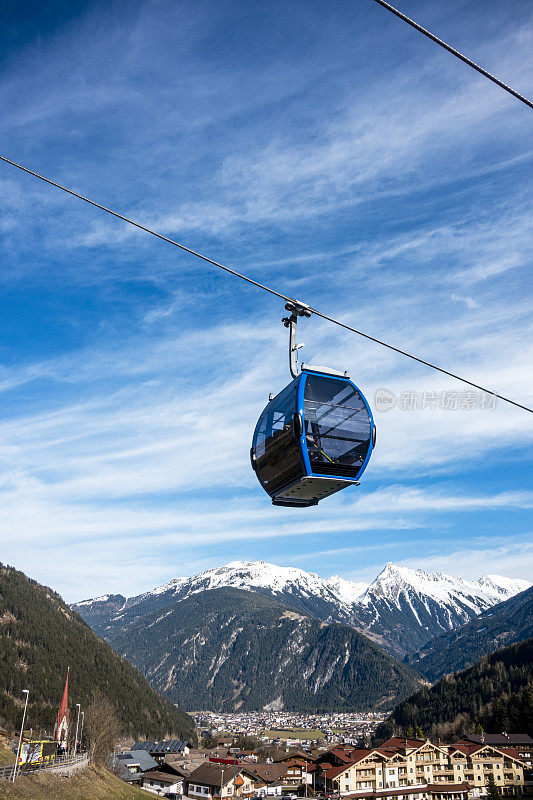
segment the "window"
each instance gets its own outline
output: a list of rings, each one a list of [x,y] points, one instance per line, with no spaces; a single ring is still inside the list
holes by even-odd
[[[265,408],[257,424],[254,434],[252,447],[259,479],[268,491],[278,489],[303,474],[299,444],[293,432],[293,418],[296,411],[296,391],[299,380],[295,380],[287,387]]]
[[[311,466],[315,472],[355,478],[362,466],[370,447],[371,429],[370,418],[365,404],[360,394],[349,382],[312,375],[306,377],[304,400],[305,433]]]

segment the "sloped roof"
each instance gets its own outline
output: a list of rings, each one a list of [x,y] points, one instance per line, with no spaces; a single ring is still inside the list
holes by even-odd
[[[288,765],[284,763],[273,763],[271,764],[260,764],[248,765],[244,768],[248,773],[262,780],[266,783],[277,781],[287,773]]]
[[[187,741],[182,739],[170,739],[172,740],[152,741],[138,741],[132,746],[131,750],[144,750],[150,753],[155,753],[162,754],[183,752],[183,751],[187,745]]]
[[[157,770],[151,770],[143,774],[142,778],[152,779],[156,780],[170,784],[176,783],[178,779],[178,776]]]
[[[533,740],[527,733],[503,734],[487,734],[471,735],[464,736],[464,739],[470,742],[482,744],[486,744],[495,746],[514,745],[526,745],[533,746]]]
[[[427,743],[425,739],[406,739],[402,737],[392,737],[381,745],[380,749],[411,748],[417,749]]]
[[[461,742],[456,744],[450,745],[450,752],[458,751],[465,755],[470,756],[480,752],[487,748],[492,751],[496,752],[503,757],[511,758],[522,763],[520,753],[514,748],[509,748],[501,749],[491,744],[478,744]]]
[[[158,767],[158,762],[147,752],[142,750],[140,751],[133,751],[125,751],[116,755],[116,761],[122,764],[126,767],[132,767],[138,765],[139,770],[143,772]]]
[[[328,779],[331,780],[344,772],[352,766],[356,762],[352,762],[339,766],[333,767],[327,770],[323,771],[323,775]]]
[[[329,751],[336,757],[347,762],[351,760],[351,749],[338,748],[334,748]]]
[[[461,743],[450,745],[450,752],[458,751],[464,755],[468,755],[476,749],[480,749],[475,746],[476,745]]]
[[[380,749],[375,748],[373,749],[362,749],[354,749],[351,755],[352,761],[355,763],[360,761],[366,757],[370,755],[375,754],[379,755],[384,758],[388,758],[391,756],[387,753],[383,753]]]
[[[233,779],[234,770],[227,765],[219,765],[212,762],[205,762],[192,771],[187,780],[192,783],[203,784],[220,787],[222,784],[222,777],[224,774],[224,785]],[[239,764],[235,769],[235,775],[241,774],[243,768]],[[251,771],[247,765],[247,771]]]
[[[313,761],[313,756],[301,750],[294,751],[290,751],[282,757],[277,760],[284,760],[294,758],[301,758],[307,761]]]

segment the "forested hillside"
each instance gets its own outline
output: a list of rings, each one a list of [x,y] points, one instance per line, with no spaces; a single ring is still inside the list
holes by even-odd
[[[419,727],[425,735],[447,738],[456,737],[475,729],[496,733],[503,731],[526,732],[533,736],[533,638],[524,642],[512,645],[488,656],[482,657],[478,663],[469,669],[444,678],[430,688],[424,688],[402,702],[396,707],[391,716],[378,730],[376,736],[381,739],[410,728]]]
[[[98,638],[80,616],[66,605],[58,594],[32,580],[11,567],[0,565],[0,724],[8,727],[20,725],[22,689],[30,690],[27,727],[53,730],[67,672],[70,666],[70,698],[72,707],[79,702],[83,708],[88,705],[92,692],[98,688],[115,706],[125,733],[157,737],[172,732],[188,738],[195,737],[192,719],[159,695],[129,663],[115,654],[109,645]]]
[[[254,710],[264,708],[313,711],[387,709],[421,685],[421,677],[405,665],[397,661],[364,636],[347,625],[327,624],[297,612],[274,599],[239,589],[221,588],[199,593],[115,628],[109,638],[113,647],[142,671],[154,686],[172,700],[180,700],[189,707],[229,711],[236,709]]]

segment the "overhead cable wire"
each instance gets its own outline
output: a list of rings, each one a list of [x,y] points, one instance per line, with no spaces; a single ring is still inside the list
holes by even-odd
[[[533,102],[512,88],[451,46],[442,40],[386,1],[387,0],[373,0],[377,3],[410,25],[418,31],[449,52],[500,87],[528,106],[533,109]]]
[[[475,388],[523,410],[533,413],[533,409],[454,373],[375,337],[363,332],[308,305],[255,280],[240,272],[218,262],[205,255],[105,206],[26,167],[11,160],[0,154],[0,160],[103,211],[200,259],[260,289],[288,302],[305,307],[317,316],[325,320],[387,348],[439,372]]]

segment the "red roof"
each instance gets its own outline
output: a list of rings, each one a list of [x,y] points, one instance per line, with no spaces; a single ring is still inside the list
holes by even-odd
[[[333,767],[323,772],[323,774],[326,778],[331,780],[346,771],[349,767],[353,765],[353,762],[339,766]]]
[[[509,756],[516,760],[521,761],[523,758],[518,750],[514,748],[510,748],[506,747],[504,750],[502,747],[502,750],[497,750],[500,752],[505,756]]]
[[[351,757],[351,750],[339,749],[333,749],[329,751],[338,758],[346,762],[350,761]]]
[[[382,748],[387,749],[401,747],[412,747],[417,748],[421,746],[426,743],[426,739],[406,739],[402,737],[392,737],[381,745]]]
[[[360,761],[369,755],[377,752],[384,757],[388,757],[388,754],[385,754],[374,748],[375,749],[357,749],[352,751],[352,759],[354,763]]]
[[[521,756],[519,751],[514,748],[499,749],[499,748],[489,744],[479,745],[464,742],[464,740],[460,742],[449,746],[450,752],[458,751],[464,755],[469,756],[482,750],[487,747],[496,752],[501,756],[511,758],[523,765],[523,756]]]
[[[475,750],[479,749],[478,746],[473,745],[461,744],[450,745],[450,752],[458,751],[465,755],[468,755]]]

